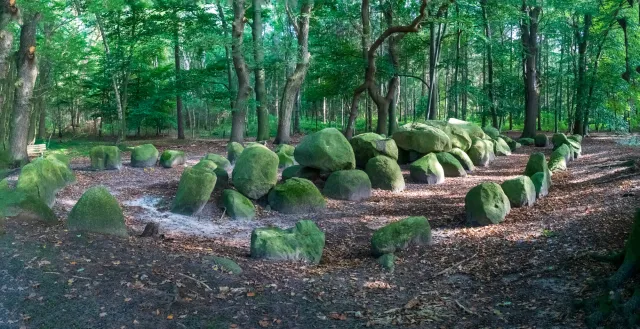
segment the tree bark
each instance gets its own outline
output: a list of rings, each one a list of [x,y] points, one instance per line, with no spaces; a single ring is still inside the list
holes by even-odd
[[[255,65],[254,71],[255,79],[255,93],[257,105],[256,107],[257,123],[258,127],[257,132],[257,141],[269,140],[269,118],[266,93],[265,80],[264,57],[263,40],[262,31],[263,33],[262,12],[262,4],[263,0],[253,0],[253,19],[252,30]]]
[[[483,18],[486,41],[487,64],[488,86],[488,93],[490,110],[492,122],[492,126],[497,129],[500,129],[498,122],[498,118],[496,106],[496,99],[494,91],[494,77],[493,60],[491,28],[488,17],[487,8],[487,0],[481,0],[480,2],[482,9]]]
[[[586,79],[586,53],[588,46],[590,32],[590,28],[592,24],[592,17],[590,14],[586,14],[584,18],[584,26],[582,34],[576,29],[576,42],[578,42],[578,75],[577,79],[578,81],[576,93],[576,107],[574,121],[573,133],[583,135],[585,131],[585,124],[584,119],[586,100],[587,100],[586,93],[587,84]]]
[[[15,166],[20,166],[28,162],[27,150],[29,123],[29,115],[35,82],[37,77],[38,71],[36,52],[36,32],[37,24],[40,18],[40,13],[36,13],[27,17],[23,17],[24,21],[20,33],[20,44],[17,55],[17,69],[19,80],[16,84],[10,138],[9,142],[10,148],[10,158]]]
[[[240,142],[244,141],[246,117],[246,103],[251,91],[249,83],[249,73],[247,65],[244,58],[243,49],[243,36],[245,24],[244,20],[246,9],[244,0],[233,0],[234,18],[232,25],[232,58],[238,81],[238,91],[233,109],[232,118],[231,141]]]
[[[535,7],[527,6],[525,1],[523,1],[522,11],[524,15],[521,28],[523,49],[523,72],[525,84],[525,116],[524,127],[522,137],[534,138],[536,134],[536,124],[538,108],[539,94],[539,90],[537,74],[537,67],[536,63],[538,48],[537,33],[538,35],[538,20],[542,10],[542,7]]]
[[[228,28],[226,19],[225,19],[223,7],[221,5],[220,0],[216,1],[216,6],[223,31],[225,41],[224,45],[226,62],[227,80],[228,85],[227,88],[229,97],[230,107],[232,110],[235,106],[236,88],[233,79],[233,68],[232,70],[233,62],[231,56],[231,52],[230,48],[228,44]]]
[[[298,50],[298,54],[297,63],[292,74],[288,76],[286,82],[282,96],[277,135],[275,141],[276,144],[286,144],[290,143],[291,120],[296,96],[299,91],[308,71],[310,56],[308,45],[310,15],[314,4],[314,0],[300,0],[300,14],[296,23],[287,6],[287,12],[292,25],[297,34]]]
[[[180,30],[178,16],[175,12],[174,49],[175,73],[176,106],[177,124],[177,129],[178,139],[185,139],[183,110],[181,77],[181,69],[180,46]]]

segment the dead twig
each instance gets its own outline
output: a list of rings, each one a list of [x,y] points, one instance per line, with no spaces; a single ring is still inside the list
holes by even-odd
[[[224,207],[223,212],[219,220],[222,220],[224,217],[226,213],[226,207],[225,209]]]
[[[476,257],[477,256],[477,252],[476,254],[453,265],[435,274],[434,277],[440,276],[441,275],[458,266],[463,264]]]
[[[177,273],[180,275],[184,277],[194,281],[199,284],[203,286],[210,291],[213,291],[213,289],[204,282],[195,278],[182,273]]]
[[[468,313],[477,316],[478,314],[472,311],[460,303],[458,300],[454,299],[454,301],[456,304],[458,306],[463,310]]]

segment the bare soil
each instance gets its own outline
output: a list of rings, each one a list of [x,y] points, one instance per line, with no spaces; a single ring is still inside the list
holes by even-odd
[[[132,169],[125,157],[122,171],[89,172],[89,158],[77,158],[72,163],[78,182],[60,192],[54,209],[62,220],[58,226],[44,227],[37,223],[6,221],[6,234],[0,236],[0,328],[369,328],[582,328],[584,314],[572,306],[575,300],[596,294],[590,283],[611,274],[616,268],[592,260],[590,253],[621,249],[631,227],[634,209],[640,199],[639,174],[616,164],[640,158],[640,148],[621,145],[616,142],[625,137],[597,134],[583,141],[584,156],[569,164],[569,171],[553,175],[553,185],[549,196],[538,201],[534,207],[513,209],[503,224],[485,227],[467,227],[464,220],[464,196],[473,186],[486,181],[500,182],[522,174],[530,153],[540,151],[551,154],[551,148],[522,147],[510,157],[500,157],[487,168],[480,168],[466,178],[450,178],[442,185],[430,186],[411,183],[406,169],[407,189],[401,193],[375,191],[373,197],[364,202],[329,201],[325,212],[298,216],[284,215],[267,210],[260,201],[255,222],[231,222],[216,205],[220,194],[216,192],[202,214],[195,218],[171,215],[168,211],[183,168]],[[327,241],[322,261],[317,267],[305,264],[261,261],[249,258],[249,238],[252,228],[270,225],[289,227],[301,219],[314,219],[325,233]],[[87,187],[104,184],[122,204],[132,237],[122,239],[66,231],[63,220]],[[370,255],[370,238],[374,230],[390,222],[416,215],[428,217],[433,231],[433,244],[399,253],[394,274],[383,271]],[[187,152],[189,165],[195,163],[206,153],[226,154],[224,140],[174,144],[170,141],[154,142],[161,149],[180,149]],[[229,257],[244,269],[239,275],[222,272],[207,256]],[[160,223],[161,238],[137,238],[149,221]]]

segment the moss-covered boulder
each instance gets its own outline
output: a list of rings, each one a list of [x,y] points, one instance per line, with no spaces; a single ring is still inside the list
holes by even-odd
[[[160,165],[165,168],[173,168],[182,165],[184,165],[186,161],[186,157],[184,151],[171,150],[167,150],[162,153],[159,161]]]
[[[376,261],[382,268],[390,272],[394,272],[395,266],[395,255],[391,253],[387,254],[385,254],[377,258]]]
[[[472,139],[476,138],[481,139],[485,139],[486,135],[481,127],[473,123],[453,118],[448,119],[448,124],[456,126],[465,130],[466,130],[471,138]]]
[[[572,140],[580,144],[581,144],[583,140],[583,136],[578,134],[576,134],[568,137],[568,139]]]
[[[469,173],[475,170],[475,166],[470,158],[466,152],[461,149],[455,148],[453,148],[449,153],[454,156],[468,173]]]
[[[556,133],[552,136],[551,141],[552,145],[553,143],[553,148],[554,150],[561,146],[561,145],[568,144],[567,137],[565,134],[561,133]]]
[[[522,146],[521,144],[509,137],[505,135],[500,135],[499,137],[504,140],[504,141],[509,147],[512,153],[513,152],[515,151]]]
[[[427,125],[414,125],[412,130],[407,129],[399,131],[393,134],[393,138],[399,148],[410,151],[414,151],[419,153],[426,154],[434,152],[446,152],[450,151],[452,147],[451,140],[445,132],[438,128]]]
[[[223,190],[229,187],[229,173],[225,170],[221,168],[216,168],[213,173],[217,176],[214,190]]]
[[[36,221],[49,225],[57,224],[58,220],[53,210],[44,203],[44,201],[37,197],[9,187],[8,181],[5,179],[0,182],[0,221],[4,217],[22,220]]]
[[[483,128],[483,130],[488,137],[492,139],[495,139],[499,137],[500,135],[500,131],[494,127],[490,126],[487,126]]]
[[[158,159],[159,153],[157,149],[151,144],[144,144],[136,147],[132,150],[131,157],[131,163],[132,167],[142,168],[153,167],[156,163]]]
[[[232,173],[232,180],[233,184],[238,191],[244,195],[252,199],[258,199],[268,194],[271,189],[277,184],[278,178],[279,157],[273,152],[265,147],[251,147],[244,150],[238,159]]]
[[[567,164],[570,160],[572,156],[571,149],[568,145],[564,144],[558,148],[551,154],[550,159],[548,165],[549,170],[553,173],[567,170]]]
[[[384,155],[396,160],[398,160],[398,149],[394,140],[382,136],[375,133],[366,133],[355,136],[349,141],[354,151],[356,162],[356,166],[359,168],[364,168],[369,160],[374,157],[380,155]]]
[[[48,207],[52,207],[55,203],[56,192],[75,181],[75,176],[69,167],[64,163],[54,158],[38,158],[22,168],[18,179],[17,188],[21,192],[39,199],[43,201]]]
[[[217,177],[214,172],[200,168],[192,167],[184,170],[181,176],[176,196],[173,202],[171,212],[184,215],[196,215],[201,211],[209,200],[216,184]]]
[[[474,139],[473,143],[471,147],[467,153],[469,157],[475,166],[488,166],[493,159],[494,155],[493,144],[483,139]]]
[[[415,183],[436,184],[442,184],[445,180],[445,175],[444,170],[437,157],[435,153],[431,153],[412,163],[409,169],[411,178]]]
[[[299,165],[294,165],[283,170],[282,175],[282,180],[286,180],[294,177],[308,179],[306,180],[314,181],[320,178],[320,171],[314,168],[306,167]]]
[[[124,237],[128,236],[124,218],[123,212],[117,200],[109,192],[105,186],[94,186],[86,191],[78,201],[69,214],[67,222],[68,228],[73,231],[79,231],[97,233]]]
[[[509,213],[511,209],[510,200],[499,185],[495,183],[483,183],[469,190],[465,198],[465,210],[467,222],[474,225],[486,225],[497,224],[503,221]]]
[[[510,202],[511,207],[514,208],[530,206],[533,206],[536,200],[536,189],[531,179],[527,176],[519,176],[519,177],[505,181],[501,185],[503,191],[508,198]]]
[[[567,138],[567,142],[568,144],[573,150],[574,159],[575,159],[579,158],[582,154],[582,145],[581,147],[582,140],[582,136],[580,135],[572,135]]]
[[[436,153],[437,160],[440,164],[444,170],[444,177],[466,177],[467,173],[463,165],[452,154],[444,152]]]
[[[528,146],[534,145],[535,144],[535,140],[532,138],[520,138],[518,141],[521,145]]]
[[[251,201],[240,193],[233,190],[228,189],[223,191],[222,198],[222,202],[227,214],[234,220],[251,220],[255,218],[255,207]]]
[[[90,154],[91,165],[91,169],[96,170],[118,170],[122,168],[121,155],[120,150],[115,146],[96,146],[91,149]]]
[[[532,181],[535,187],[537,197],[540,198],[544,197],[548,195],[551,183],[551,177],[543,172],[536,172],[531,178]]]
[[[216,164],[212,161],[211,160],[201,159],[197,164],[193,166],[193,169],[202,170],[212,173],[216,173],[215,172],[218,168]]]
[[[334,128],[327,128],[304,137],[301,142],[296,148],[294,154],[295,159],[300,165],[317,169],[326,172],[332,172],[340,170],[346,170],[355,169],[355,156],[352,148],[349,142],[340,131]]]
[[[284,230],[274,227],[256,229],[252,232],[251,239],[251,257],[260,259],[304,261],[314,264],[318,264],[321,259],[325,243],[325,234],[318,227],[315,223],[309,220],[301,220],[292,228]]]
[[[295,152],[295,147],[291,145],[285,144],[280,144],[275,148],[275,152],[278,153],[282,153],[290,156],[293,157]]]
[[[507,156],[511,155],[511,149],[507,142],[502,138],[501,137],[497,137],[494,141],[494,152],[496,156]]]
[[[423,124],[437,128],[445,132],[449,137],[451,141],[452,148],[459,148],[464,150],[468,150],[471,145],[472,141],[472,137],[470,135],[468,130],[461,126],[451,124],[446,121],[434,120],[427,120]],[[405,126],[418,125],[422,125],[420,124],[410,124]]]
[[[422,245],[431,243],[431,231],[429,221],[424,217],[410,217],[405,219],[389,224],[377,230],[373,235],[371,241],[371,247],[373,256],[377,257],[406,249],[411,245]]]
[[[226,170],[231,168],[231,164],[229,160],[226,158],[220,155],[212,153],[210,153],[206,155],[200,160],[208,160],[214,162],[218,168],[220,168]]]
[[[344,170],[332,173],[328,178],[323,189],[323,194],[330,198],[339,200],[358,201],[366,199],[371,196],[371,183],[368,175],[364,171],[358,170]]]
[[[541,133],[540,133],[536,135],[534,139],[534,145],[537,147],[547,147],[549,143],[549,139],[548,138],[545,134]]]
[[[268,196],[268,202],[272,209],[283,213],[290,214],[311,213],[319,211],[326,207],[326,201],[316,186],[311,181],[300,178],[291,178],[273,188]]]
[[[405,190],[405,182],[400,167],[394,159],[384,156],[376,156],[368,161],[365,170],[370,179],[372,188],[387,190],[395,192],[399,192]]]
[[[295,147],[285,144],[281,144],[276,147],[275,152],[279,158],[279,168],[287,168],[295,165],[294,157]]]
[[[237,142],[229,142],[227,146],[227,158],[231,164],[235,164],[236,161],[242,153],[244,149],[243,145]]]
[[[524,174],[530,177],[534,174],[538,172],[548,172],[548,167],[547,162],[544,154],[539,152],[531,154],[527,163]]]

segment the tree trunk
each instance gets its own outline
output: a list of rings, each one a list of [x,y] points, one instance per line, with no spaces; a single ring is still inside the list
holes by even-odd
[[[314,0],[300,0],[300,14],[296,21],[293,17],[289,18],[297,35],[298,49],[298,59],[293,73],[287,77],[287,80],[283,91],[277,135],[275,141],[276,144],[286,144],[290,143],[291,118],[297,94],[306,76],[309,65],[310,55],[308,47],[309,31],[309,22],[312,8],[314,4]],[[287,13],[291,15],[287,6]]]
[[[523,1],[522,11],[525,17],[523,18],[521,30],[522,34],[522,41],[524,54],[523,59],[524,64],[523,69],[525,85],[525,116],[524,127],[522,137],[534,138],[536,134],[536,124],[538,108],[539,89],[537,75],[537,67],[536,63],[538,48],[538,42],[537,38],[538,28],[538,19],[542,10],[541,7],[530,7]]]
[[[216,6],[221,23],[222,28],[225,41],[224,43],[226,63],[227,79],[229,100],[231,110],[235,107],[236,87],[233,80],[233,74],[231,53],[230,48],[228,44],[228,29],[227,22],[224,15],[224,11],[220,3],[220,0],[216,1]]]
[[[576,29],[576,42],[578,42],[578,81],[576,93],[576,108],[575,112],[573,133],[583,135],[585,131],[585,126],[584,117],[587,97],[586,96],[587,87],[586,76],[586,53],[589,40],[590,28],[592,24],[592,17],[590,14],[586,14],[584,18],[584,29],[581,36],[579,31]]]
[[[36,52],[36,34],[37,24],[40,18],[40,13],[36,13],[27,17],[23,17],[25,23],[21,26],[20,37],[20,44],[17,55],[17,70],[20,81],[16,84],[10,138],[9,142],[10,148],[10,158],[15,166],[21,166],[28,161],[27,150],[29,123],[29,115],[34,87],[38,72]]]
[[[180,47],[180,43],[179,36],[180,38],[179,23],[177,12],[175,16],[174,47],[175,75],[176,101],[177,129],[178,139],[185,139],[184,127],[183,106],[182,98],[181,69]]]
[[[498,118],[496,106],[496,100],[494,90],[494,74],[493,63],[492,44],[491,27],[488,19],[487,6],[487,0],[481,0],[480,2],[482,9],[483,18],[486,41],[487,64],[488,86],[487,85],[488,91],[489,103],[492,122],[492,126],[497,129],[500,129],[498,122]]]
[[[269,140],[269,118],[266,93],[265,80],[264,58],[263,39],[262,35],[263,27],[261,12],[263,0],[253,0],[253,19],[252,30],[255,65],[254,71],[255,79],[255,93],[257,105],[256,104],[257,123],[258,127],[257,132],[257,141]]]
[[[238,90],[232,115],[232,126],[230,138],[231,141],[240,142],[244,142],[246,114],[246,103],[251,91],[249,84],[249,75],[248,68],[243,55],[243,36],[245,24],[244,18],[246,9],[244,0],[233,0],[234,18],[232,25],[232,57],[238,81]]]

